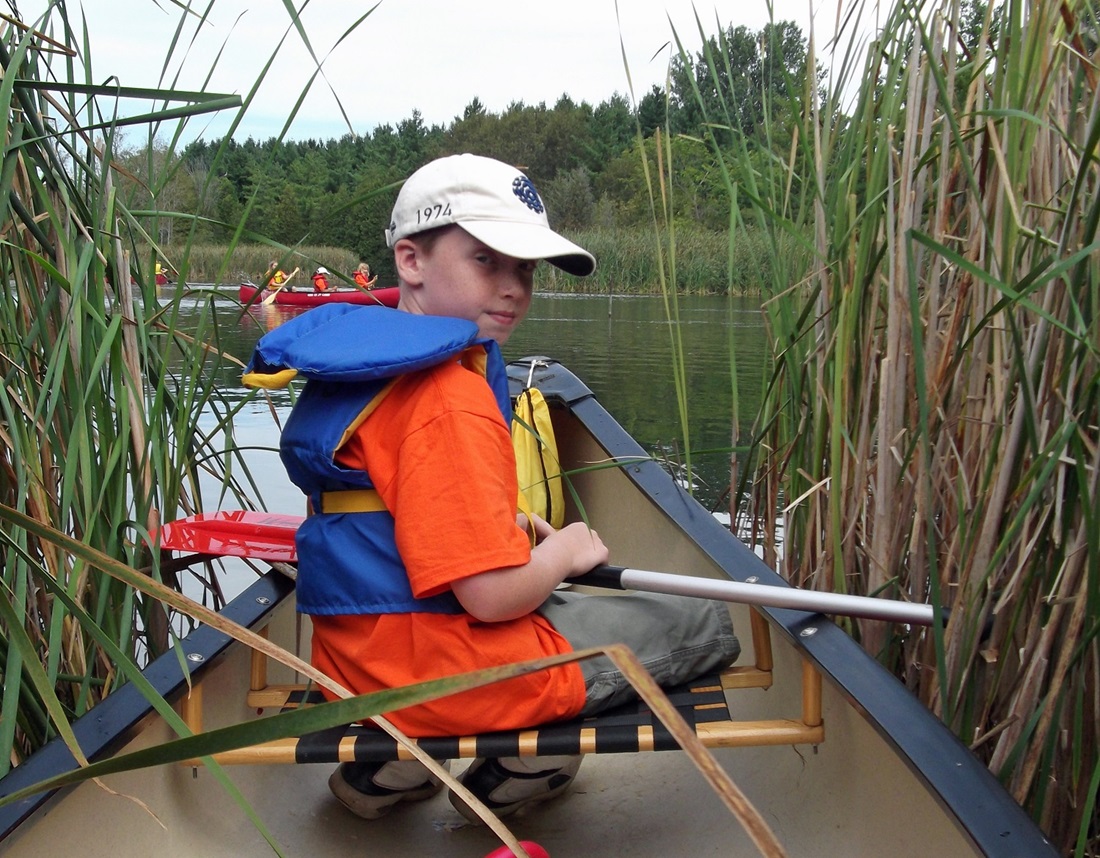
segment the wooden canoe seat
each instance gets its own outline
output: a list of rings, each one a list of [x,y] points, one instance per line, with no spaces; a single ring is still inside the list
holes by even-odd
[[[807,662],[803,662],[801,682],[802,710],[796,718],[772,720],[733,720],[729,711],[725,692],[737,689],[768,689],[772,683],[772,656],[767,622],[752,610],[752,629],[756,659],[753,666],[735,666],[665,692],[707,748],[820,743],[825,739],[821,710],[821,677]],[[657,751],[678,749],[678,744],[643,702],[637,701],[592,717],[519,730],[460,737],[435,737],[416,740],[418,745],[436,759]],[[354,724],[214,755],[222,764],[325,763],[411,759],[409,752],[381,730]],[[253,651],[248,705],[256,710],[293,708],[323,701],[319,690],[302,685],[272,685],[267,682],[267,658]],[[200,683],[183,702],[183,718],[196,733],[202,730],[202,691]]]

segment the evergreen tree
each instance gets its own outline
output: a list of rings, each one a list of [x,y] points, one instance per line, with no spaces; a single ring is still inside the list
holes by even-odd
[[[547,199],[559,229],[650,223],[650,204],[638,148],[639,127],[655,167],[654,132],[671,130],[672,174],[669,180],[679,218],[700,227],[725,229],[729,209],[715,152],[702,142],[712,133],[723,149],[737,141],[765,157],[788,156],[791,119],[802,106],[787,95],[801,90],[788,84],[804,73],[807,41],[792,22],[776,22],[757,32],[734,26],[708,39],[694,58],[676,57],[671,65],[668,92],[654,85],[633,109],[626,97],[616,92],[596,107],[563,94],[552,107],[516,100],[499,113],[491,112],[476,95],[447,126],[427,126],[419,109],[395,125],[382,124],[366,135],[347,134],[336,140],[227,141],[218,176],[209,176],[207,166],[221,143],[197,141],[186,148],[172,185],[154,189],[162,206],[171,198],[175,207],[234,224],[250,204],[249,229],[288,244],[332,245],[352,250],[388,280],[389,255],[382,237],[399,183],[413,171],[437,156],[465,151],[496,158],[524,169]],[[968,0],[963,14],[969,33],[985,12],[981,0]],[[226,229],[199,227],[194,236],[227,241]]]

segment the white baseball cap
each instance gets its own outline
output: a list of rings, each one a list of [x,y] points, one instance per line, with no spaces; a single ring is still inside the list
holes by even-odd
[[[470,154],[461,154],[439,158],[420,168],[407,179],[398,196],[386,234],[387,245],[392,248],[400,239],[437,227],[456,224],[490,248],[518,259],[544,259],[569,273],[580,276],[591,274],[596,264],[592,254],[550,229],[543,201],[528,177],[516,168],[494,159]]]

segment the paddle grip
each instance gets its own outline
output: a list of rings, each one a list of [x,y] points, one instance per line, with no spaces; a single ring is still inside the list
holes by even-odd
[[[601,565],[580,576],[568,579],[568,583],[612,589],[624,589],[622,582],[622,577],[625,567],[605,565]]]

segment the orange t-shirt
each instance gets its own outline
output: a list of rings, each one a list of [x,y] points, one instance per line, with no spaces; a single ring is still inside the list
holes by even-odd
[[[396,541],[416,597],[445,593],[453,581],[489,570],[526,564],[531,552],[526,534],[515,523],[517,481],[510,437],[490,390],[481,376],[451,362],[403,377],[336,455],[340,465],[367,470],[396,523]],[[533,613],[508,622],[484,623],[467,614],[405,613],[401,614],[313,616],[313,664],[356,694],[489,667],[572,651],[569,643],[541,615]],[[400,728],[412,736],[453,735],[523,727],[576,716],[584,705],[585,691],[580,666],[575,663],[467,691],[386,715]]]

